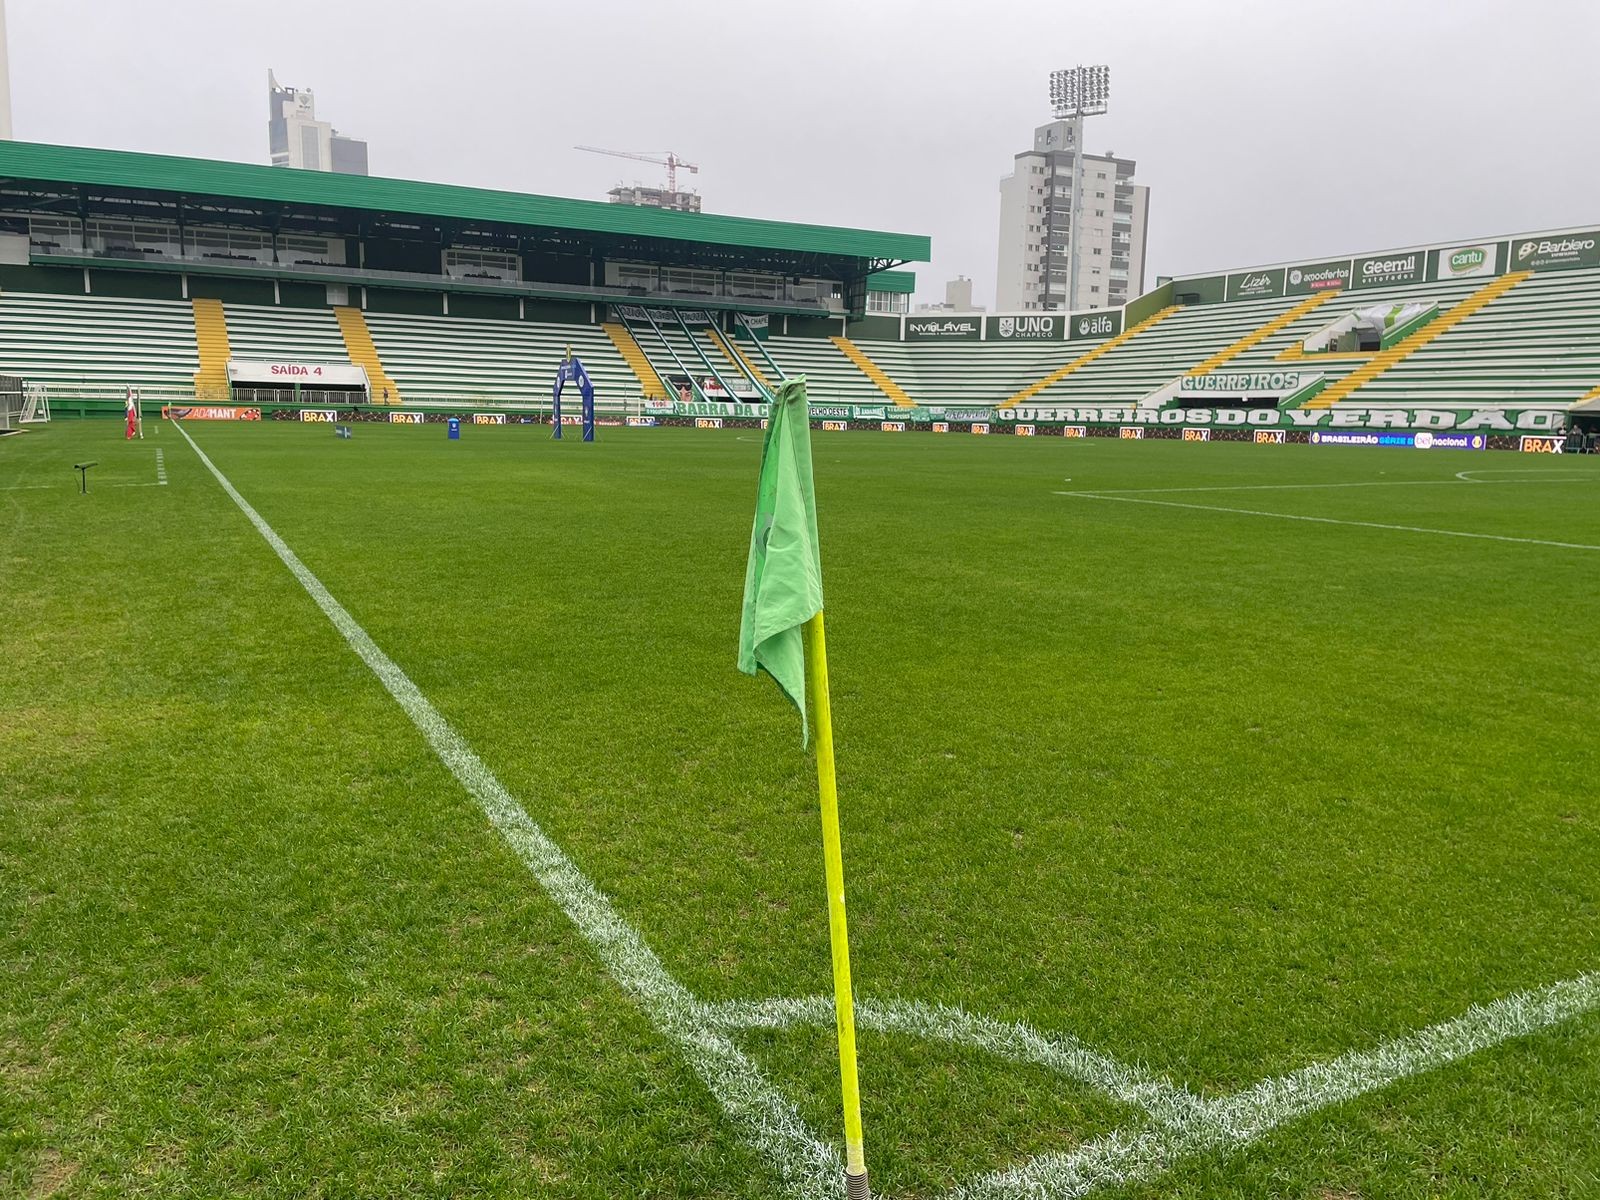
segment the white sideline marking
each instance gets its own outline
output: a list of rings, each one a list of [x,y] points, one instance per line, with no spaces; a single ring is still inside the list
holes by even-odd
[[[893,1032],[980,1049],[1002,1059],[1042,1066],[1084,1083],[1121,1102],[1138,1107],[1163,1124],[1180,1125],[1191,1118],[1202,1101],[1186,1089],[1093,1050],[1071,1035],[1046,1035],[1021,1022],[1008,1022],[971,1014],[957,1007],[899,1000],[879,1001],[859,1000],[855,1009],[858,1027],[879,1032]],[[731,1001],[703,1006],[708,1020],[728,1029],[782,1029],[801,1025],[834,1026],[835,1010],[831,996],[755,1001]]]
[[[1389,530],[1589,551],[1600,551],[1600,545],[1572,543],[1550,540],[1364,521],[1272,512],[1220,506],[1149,499],[1140,497],[1081,491],[1058,491],[1052,494],[1108,501],[1142,504],[1298,521]]]
[[[843,1163],[835,1148],[816,1139],[794,1106],[777,1091],[726,1034],[704,1022],[700,1003],[667,971],[636,929],[623,919],[605,895],[543,831],[395,662],[389,658],[209,459],[180,424],[175,425],[202,462],[353,649],[378,678],[547,893],[590,945],[618,985],[632,996],[660,1032],[674,1042],[729,1117],[776,1169],[790,1195],[802,1200],[843,1195]]]
[[[1486,468],[1456,472],[1455,478],[1469,483],[1530,482],[1519,480],[1480,480],[1472,477],[1482,474],[1546,475],[1545,471],[1540,469]],[[1571,475],[1550,477],[1555,480],[1570,481],[1581,481],[1600,480],[1600,476],[1585,476]]]
[[[155,450],[156,464],[157,482],[159,486],[167,486],[167,477],[165,468],[163,451],[159,448]]]
[[[1459,472],[1457,478],[1417,480],[1388,480],[1353,482],[1263,485],[1217,485],[1178,487],[1120,489],[1091,489],[1094,494],[1110,496],[1115,495],[1265,490],[1300,490],[1429,485],[1456,485],[1461,482],[1484,484],[1521,484],[1551,482],[1591,481],[1588,476],[1565,476],[1536,480],[1462,480]],[[1600,475],[1596,475],[1592,481],[1600,483]]]
[[[1230,1096],[1200,1102],[1194,1118],[1182,1124],[1141,1130],[1121,1129],[1071,1152],[1044,1155],[1017,1166],[978,1177],[949,1191],[946,1200],[1073,1200],[1101,1187],[1141,1182],[1165,1172],[1180,1159],[1206,1151],[1225,1151],[1248,1145],[1282,1125],[1323,1108],[1368,1094],[1405,1078],[1453,1063],[1470,1055],[1600,1009],[1600,974],[1591,973],[1535,991],[1518,993],[1484,1005],[1476,1005],[1452,1020],[1261,1083]]]

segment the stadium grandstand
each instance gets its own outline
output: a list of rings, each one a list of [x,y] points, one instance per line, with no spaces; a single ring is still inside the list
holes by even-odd
[[[548,419],[550,382],[568,354],[584,361],[605,415],[637,421],[756,421],[779,379],[804,372],[821,417],[858,424],[1025,432],[1309,440],[1435,434],[1524,449],[1600,426],[1600,230],[1547,231],[1166,279],[1125,307],[1076,313],[885,313],[868,295],[910,291],[913,275],[893,268],[929,259],[927,237],[623,206],[426,183],[37,144],[0,143],[0,372],[47,391],[55,414],[120,413],[128,388],[145,403],[296,417],[307,406],[438,418],[454,409],[491,409],[529,420]]]

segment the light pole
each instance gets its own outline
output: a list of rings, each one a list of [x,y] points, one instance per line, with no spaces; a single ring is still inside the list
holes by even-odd
[[[1083,118],[1088,115],[1098,115],[1107,112],[1109,95],[1109,66],[1103,64],[1056,70],[1050,74],[1050,98],[1056,120],[1072,118],[1072,196],[1069,220],[1067,310],[1077,309],[1079,235],[1081,206]],[[1054,203],[1047,208],[1046,241],[1045,308],[1049,307],[1051,259],[1054,230]],[[1052,172],[1052,192],[1054,192],[1054,176]]]

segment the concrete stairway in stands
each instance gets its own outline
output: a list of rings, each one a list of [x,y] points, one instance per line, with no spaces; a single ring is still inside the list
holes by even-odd
[[[366,369],[369,389],[368,402],[400,404],[402,399],[399,388],[385,371],[361,310],[353,307],[336,307],[334,310],[351,362]]]
[[[227,366],[231,354],[223,305],[220,300],[195,298],[191,302],[194,319],[196,344],[199,358],[199,368],[194,376],[195,397],[202,400],[227,400],[230,394]]]
[[[619,322],[604,322],[602,328],[637,378],[646,399],[667,399],[668,393],[665,385],[645,354],[627,328]]]
[[[831,342],[889,398],[899,407],[915,407],[915,402],[908,393],[847,337],[838,335],[830,338]]]
[[[1365,364],[1326,388],[1305,407],[1312,408],[1330,407],[1479,311],[1530,277],[1531,272],[1521,271],[1501,276],[1388,349],[1378,352]]]

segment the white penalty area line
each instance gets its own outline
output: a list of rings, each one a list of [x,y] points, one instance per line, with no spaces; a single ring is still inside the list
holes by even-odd
[[[1587,551],[1600,551],[1600,545],[1573,543],[1551,540],[1346,519],[1282,513],[1225,506],[1152,499],[1146,497],[1085,491],[1058,491],[1054,495],[1104,501],[1151,505],[1191,510],[1263,517],[1294,521],[1387,530]]]
[[[1179,487],[1112,489],[1093,489],[1092,494],[1111,496],[1154,494],[1248,491],[1311,490],[1375,487],[1453,485],[1464,483],[1507,485],[1554,482],[1600,482],[1600,473],[1593,476],[1557,476],[1544,479],[1509,479],[1481,480],[1464,478],[1465,473],[1460,473],[1455,477],[1446,479],[1394,480],[1293,484],[1251,485],[1208,485]]]
[[[1230,1096],[1200,1102],[1189,1119],[1151,1128],[1119,1130],[1070,1152],[1044,1155],[1018,1166],[984,1175],[950,1191],[945,1200],[1074,1200],[1102,1187],[1140,1183],[1162,1174],[1184,1158],[1206,1152],[1228,1152],[1252,1143],[1283,1125],[1324,1108],[1369,1094],[1406,1078],[1446,1066],[1479,1052],[1600,1010],[1600,974],[1592,974],[1473,1007],[1455,1019],[1258,1084]]]
[[[798,1200],[815,1200],[843,1195],[843,1163],[836,1149],[815,1137],[791,1102],[784,1098],[725,1032],[705,1022],[698,1000],[670,974],[636,929],[622,918],[609,899],[542,830],[395,662],[389,658],[203,452],[180,423],[175,426],[205,466],[356,653],[374,673],[444,763],[595,952],[617,984],[633,998],[656,1026],[681,1052],[736,1127],[776,1170],[788,1195]]]

